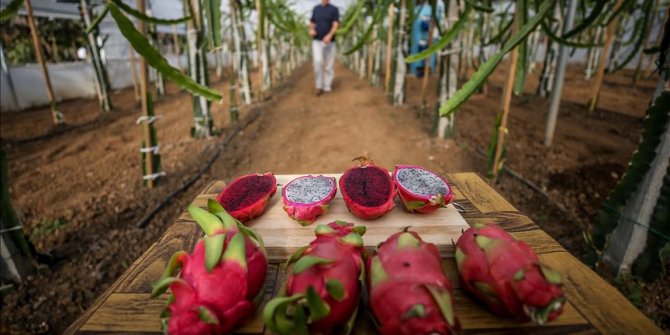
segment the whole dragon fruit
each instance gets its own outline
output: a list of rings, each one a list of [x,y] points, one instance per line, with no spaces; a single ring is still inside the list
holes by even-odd
[[[463,287],[486,305],[492,313],[502,316],[511,316],[522,321],[532,321],[538,324],[544,324],[554,319],[562,313],[565,298],[562,288],[562,278],[561,274],[540,263],[538,256],[527,244],[516,239],[499,226],[492,224],[485,225],[479,224],[463,232],[456,245],[455,258]]]
[[[392,210],[394,206],[395,188],[388,171],[373,164],[372,160],[366,157],[358,157],[353,160],[360,162],[360,164],[347,170],[342,176],[339,181],[340,191],[349,210],[356,216],[363,219],[374,219],[382,216]]]
[[[309,175],[296,178],[284,186],[282,192],[283,208],[291,218],[297,221],[304,226],[309,225],[315,221],[318,216],[326,212],[329,208],[329,204],[335,196],[337,191],[336,181],[334,177],[316,176]]]
[[[347,334],[353,327],[361,290],[361,279],[363,275],[363,241],[361,236],[366,228],[341,221],[336,221],[325,225],[318,225],[315,231],[317,237],[309,245],[298,250],[289,260],[289,264],[294,264],[292,270],[280,294],[266,305],[263,314],[266,324],[270,330],[279,334],[336,333]]]
[[[267,258],[260,237],[229,215],[217,202],[210,199],[208,203],[209,212],[193,205],[187,210],[207,235],[198,242],[190,255],[183,251],[179,251],[172,256],[161,279],[154,284],[151,297],[157,297],[170,288],[171,292],[166,310],[162,314],[164,326],[169,334],[216,334],[229,333],[252,315],[264,296],[263,286],[267,269]],[[181,270],[179,277],[172,277],[179,266]]]
[[[263,213],[272,197],[275,193],[277,188],[277,183],[276,179],[272,173],[267,173],[263,174],[251,174],[242,176],[237,178],[230,184],[217,196],[217,200],[229,214],[239,221],[246,222],[259,216]]]
[[[367,259],[366,268],[371,309],[376,319],[382,334],[451,334],[460,330],[460,325],[454,314],[452,305],[453,301],[451,284],[443,272],[439,251],[434,244],[425,242],[416,232],[405,231],[394,234],[380,244],[375,255]]]
[[[398,165],[393,172],[392,178],[398,190],[398,193],[405,207],[409,212],[430,213],[449,204],[453,200],[454,196],[446,180],[440,176],[419,166],[413,165]]]

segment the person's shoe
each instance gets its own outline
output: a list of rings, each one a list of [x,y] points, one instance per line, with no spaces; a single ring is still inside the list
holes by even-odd
[[[323,94],[323,90],[321,89],[317,89],[316,92],[316,96],[321,96],[319,95]]]
[[[332,92],[332,90],[330,89],[324,89],[323,92],[324,93],[328,94]]]

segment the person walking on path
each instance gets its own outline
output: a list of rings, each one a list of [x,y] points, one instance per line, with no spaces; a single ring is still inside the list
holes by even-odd
[[[311,19],[309,25],[309,34],[313,37],[312,46],[312,53],[317,96],[325,92],[330,92],[332,89],[332,83],[334,75],[334,61],[336,49],[335,42],[335,33],[339,26],[339,11],[337,7],[330,5],[329,0],[322,0],[321,4],[314,7]]]

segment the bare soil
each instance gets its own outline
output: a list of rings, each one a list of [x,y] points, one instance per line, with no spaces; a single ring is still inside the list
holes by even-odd
[[[457,139],[436,139],[431,134],[434,107],[420,109],[420,81],[410,78],[408,88],[408,106],[392,107],[384,95],[338,63],[333,92],[316,97],[309,65],[301,68],[266,101],[252,107],[262,110],[259,117],[233,139],[206,174],[170,202],[143,230],[135,225],[142,217],[198,171],[217,150],[230,130],[227,114],[227,100],[213,105],[214,123],[222,129],[221,135],[207,140],[195,140],[188,136],[192,121],[190,96],[169,85],[168,95],[157,102],[155,111],[162,117],[156,124],[166,178],[153,190],[142,187],[139,148],[142,134],[135,122],[140,113],[131,90],[115,92],[112,99],[117,111],[101,117],[96,100],[77,100],[59,104],[69,126],[53,128],[49,110],[44,108],[13,114],[0,114],[3,147],[9,155],[11,199],[38,251],[53,256],[48,270],[33,276],[2,299],[0,332],[33,333],[60,333],[150,245],[156,240],[205,184],[214,179],[230,180],[238,175],[252,172],[297,173],[322,173],[342,171],[352,165],[351,158],[365,154],[373,156],[378,164],[390,169],[396,164],[420,164],[439,173],[470,171],[485,173],[485,160],[480,153],[487,147],[499,105],[504,66],[491,78],[487,94],[475,96],[457,112]],[[580,234],[622,173],[636,145],[645,108],[653,89],[653,79],[631,86],[628,72],[606,76],[599,112],[592,116],[585,111],[589,85],[576,66],[569,71],[553,147],[546,149],[541,144],[548,101],[534,96],[536,74],[529,79],[525,94],[512,100],[507,166],[544,191],[538,193],[519,180],[506,174],[496,187],[519,209],[525,212],[577,257],[585,250]],[[644,311],[668,328],[668,304],[662,285],[656,289],[645,287]],[[243,108],[242,118],[250,116],[252,108]],[[429,100],[434,102],[434,86],[430,84]],[[55,219],[61,219],[60,225],[50,233]],[[225,80],[214,84],[225,91]]]

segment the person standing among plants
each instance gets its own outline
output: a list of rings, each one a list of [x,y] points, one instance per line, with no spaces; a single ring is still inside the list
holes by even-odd
[[[325,92],[330,92],[332,89],[332,83],[334,75],[334,61],[336,49],[335,42],[335,34],[339,26],[339,11],[337,7],[330,5],[329,0],[322,0],[321,4],[314,7],[311,19],[309,25],[309,34],[313,37],[312,46],[314,72],[316,83],[316,92],[317,96]]]

